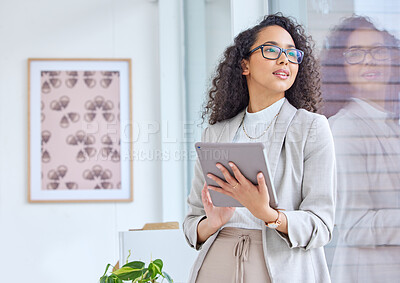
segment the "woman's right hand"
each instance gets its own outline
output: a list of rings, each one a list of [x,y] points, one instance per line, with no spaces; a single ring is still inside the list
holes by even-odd
[[[202,201],[207,218],[204,219],[199,223],[197,231],[198,235],[198,243],[203,243],[213,234],[225,224],[230,220],[234,213],[236,207],[215,207],[212,202],[210,194],[207,187],[206,182],[202,190]]]

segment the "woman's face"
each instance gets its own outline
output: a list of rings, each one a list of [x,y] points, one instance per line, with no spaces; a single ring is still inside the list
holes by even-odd
[[[389,51],[385,47],[384,36],[378,31],[367,29],[355,31],[349,36],[345,53],[345,71],[349,82],[359,92],[354,95],[361,96],[366,99],[376,100],[380,98],[375,96],[385,95],[384,93],[380,93],[388,83],[391,75],[390,58],[386,59]]]
[[[248,87],[250,94],[266,94],[284,98],[284,92],[292,86],[294,82],[298,72],[299,65],[294,63],[289,62],[287,56],[282,52],[279,58],[273,60],[264,58],[260,48],[250,55],[249,59],[243,61],[243,75],[246,75]],[[286,30],[279,26],[267,26],[259,32],[256,41],[251,48],[251,50],[263,44],[271,44],[285,49],[292,48],[296,48],[293,40],[290,34]]]

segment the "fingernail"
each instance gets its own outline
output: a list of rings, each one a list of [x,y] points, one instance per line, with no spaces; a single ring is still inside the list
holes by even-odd
[[[212,175],[211,174],[207,174],[207,175],[208,178],[212,178]]]
[[[261,173],[259,173],[258,176],[259,179],[262,179],[263,178],[263,174]]]
[[[230,162],[229,161],[229,166],[233,168],[234,164]]]
[[[216,167],[220,169],[221,167],[221,165],[220,164],[216,164]]]

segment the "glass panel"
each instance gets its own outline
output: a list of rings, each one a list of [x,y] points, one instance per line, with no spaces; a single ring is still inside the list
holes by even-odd
[[[231,27],[230,0],[210,0],[198,1],[184,0],[185,55],[185,78],[186,100],[186,121],[184,124],[186,135],[186,148],[187,170],[186,175],[187,191],[189,194],[193,175],[193,170],[197,155],[194,148],[194,143],[200,141],[202,129],[207,125],[207,121],[200,127],[201,121],[201,113],[208,89],[211,84],[210,79],[216,68],[218,61],[226,47],[231,43]]]
[[[316,42],[316,52],[320,57],[322,68],[322,92],[325,103],[320,112],[328,117],[334,137],[337,157],[338,185],[338,194],[336,224],[333,241],[325,247],[326,255],[333,282],[396,282],[400,276],[400,141],[399,112],[400,78],[400,62],[399,49],[400,27],[399,23],[400,9],[400,1],[342,0],[319,0],[297,1],[270,1],[271,13],[279,11],[292,16],[305,25]]]

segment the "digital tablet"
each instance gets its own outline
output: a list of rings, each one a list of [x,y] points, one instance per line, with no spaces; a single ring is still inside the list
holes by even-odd
[[[217,143],[197,142],[195,145],[196,150],[207,185],[219,187],[219,185],[213,180],[207,177],[207,174],[210,173],[224,180],[225,179],[221,171],[216,166],[217,162],[221,164],[234,176],[233,172],[228,163],[230,161],[234,163],[245,177],[254,184],[257,185],[257,175],[260,171],[263,173],[268,190],[270,199],[270,206],[274,208],[278,208],[278,203],[269,168],[267,159],[266,150],[263,143]],[[233,198],[224,194],[211,190],[209,190],[214,206],[223,207],[242,207],[242,204]]]

